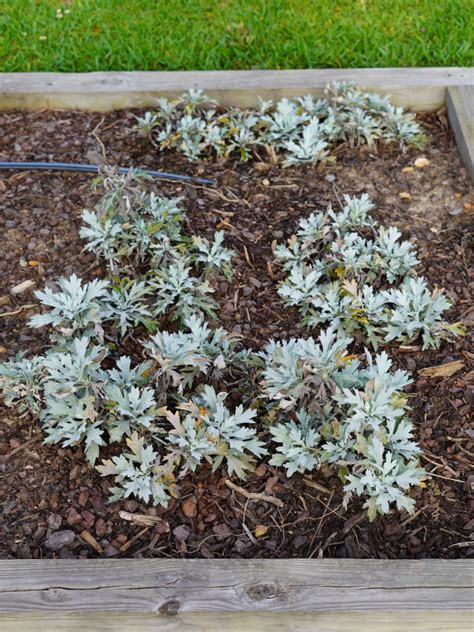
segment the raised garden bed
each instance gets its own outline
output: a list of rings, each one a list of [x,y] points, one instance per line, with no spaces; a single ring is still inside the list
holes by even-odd
[[[432,475],[425,488],[415,491],[416,509],[413,515],[393,511],[369,524],[359,500],[344,508],[341,483],[331,474],[297,475],[288,480],[281,469],[263,465],[244,483],[237,481],[248,492],[274,495],[279,505],[252,501],[226,484],[227,475],[204,468],[184,479],[179,500],[172,500],[169,507],[148,509],[133,499],[107,505],[108,484],[85,464],[82,450],[42,445],[39,429],[29,418],[18,419],[7,409],[0,430],[1,464],[0,487],[3,498],[2,556],[21,558],[147,557],[254,558],[466,558],[472,554],[472,479],[469,475],[472,440],[468,425],[472,407],[472,338],[469,334],[436,350],[391,350],[398,366],[412,372],[416,381],[408,388],[413,421],[427,471]],[[433,286],[446,287],[454,304],[448,319],[472,325],[472,245],[473,199],[469,176],[461,162],[444,108],[418,117],[429,135],[429,144],[422,150],[384,147],[341,151],[337,161],[319,168],[291,167],[284,170],[268,162],[191,164],[175,153],[158,154],[145,139],[139,140],[131,128],[137,111],[93,113],[66,111],[0,113],[0,160],[50,160],[134,165],[216,178],[218,186],[208,188],[159,182],[155,187],[163,195],[183,195],[191,231],[209,237],[217,227],[226,231],[226,241],[237,253],[232,281],[221,280],[216,290],[221,325],[241,332],[247,345],[259,349],[269,337],[280,339],[303,334],[295,310],[284,309],[276,290],[282,274],[270,267],[272,241],[283,241],[293,234],[300,218],[337,202],[342,194],[368,193],[376,204],[375,218],[382,223],[398,226],[405,238],[416,240],[421,272]],[[2,240],[0,308],[0,348],[5,358],[26,347],[40,353],[48,337],[25,326],[27,318],[37,310],[31,291],[54,279],[75,272],[87,280],[103,273],[92,255],[84,255],[78,232],[82,208],[91,207],[97,196],[91,192],[89,175],[25,172],[2,176]],[[454,361],[462,363],[454,374],[442,377],[424,376],[420,370]],[[11,288],[29,279],[36,283],[26,293],[11,295]],[[150,516],[130,523],[119,511]],[[55,546],[63,536],[69,538],[65,546]],[[259,525],[266,531],[255,536]]]

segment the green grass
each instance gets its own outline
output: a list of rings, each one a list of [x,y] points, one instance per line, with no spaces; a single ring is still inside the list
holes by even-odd
[[[71,0],[64,2],[49,0],[0,0],[0,71],[173,70],[271,68],[424,66],[474,66],[474,6],[472,0],[124,0]],[[62,8],[62,17],[57,17],[57,10]]]

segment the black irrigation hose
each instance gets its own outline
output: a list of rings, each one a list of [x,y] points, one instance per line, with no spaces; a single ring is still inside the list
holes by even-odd
[[[31,170],[75,171],[83,172],[98,173],[101,171],[99,165],[86,164],[46,162],[0,162],[0,169]],[[206,185],[215,185],[217,181],[213,180],[191,176],[143,169],[139,170],[155,178],[177,181],[189,182]],[[118,167],[117,171],[122,174],[129,173],[129,168],[123,167]]]

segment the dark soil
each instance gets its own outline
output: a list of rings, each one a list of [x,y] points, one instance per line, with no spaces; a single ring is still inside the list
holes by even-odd
[[[418,504],[414,516],[394,511],[370,524],[365,518],[360,500],[343,507],[340,482],[326,470],[287,480],[282,472],[262,464],[243,486],[247,491],[268,493],[283,501],[283,506],[251,501],[225,484],[226,478],[203,469],[181,483],[181,497],[167,509],[146,507],[133,500],[108,505],[108,483],[86,465],[81,450],[42,445],[40,425],[28,417],[20,418],[6,408],[0,421],[0,556],[16,558],[121,556],[254,557],[459,558],[474,552],[474,476],[470,474],[474,449],[472,420],[474,351],[472,331],[464,339],[431,352],[396,352],[398,364],[413,373],[415,382],[409,390],[416,433],[424,451],[423,464],[431,474],[425,488],[413,491]],[[0,159],[93,162],[150,167],[217,178],[215,189],[164,183],[158,185],[163,194],[184,196],[191,230],[204,235],[222,227],[238,253],[232,282],[221,282],[217,288],[223,327],[240,331],[247,345],[258,347],[269,337],[281,338],[300,333],[295,312],[284,308],[276,292],[279,273],[271,269],[271,242],[291,236],[300,217],[337,202],[342,193],[368,193],[377,202],[377,218],[385,224],[394,224],[418,244],[421,271],[433,285],[444,287],[455,304],[449,317],[471,327],[474,321],[472,240],[473,208],[472,192],[443,113],[422,117],[432,139],[426,150],[401,153],[395,148],[341,152],[337,162],[317,169],[282,169],[263,162],[191,165],[176,154],[159,154],[131,130],[132,113],[14,112],[0,115]],[[94,204],[90,175],[39,172],[0,172],[0,358],[5,359],[20,350],[42,352],[48,336],[26,326],[27,317],[36,310],[33,289],[73,271],[87,278],[101,273],[92,256],[83,254],[78,233],[81,210]],[[448,378],[420,377],[418,369],[462,359],[465,368]],[[120,510],[157,517],[152,526],[126,521]],[[11,288],[28,279],[36,284],[23,294],[11,295]],[[422,169],[413,162],[423,154],[430,162]]]

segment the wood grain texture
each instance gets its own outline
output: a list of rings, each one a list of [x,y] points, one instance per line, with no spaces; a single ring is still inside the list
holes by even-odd
[[[474,181],[474,86],[468,85],[448,87],[446,102],[450,123],[453,130],[460,153],[472,180]]]
[[[158,95],[176,97],[189,88],[201,88],[224,105],[250,106],[256,103],[257,97],[278,99],[282,97],[309,94],[321,96],[328,81],[354,81],[359,85],[383,94],[389,94],[395,104],[416,110],[434,110],[444,105],[447,86],[460,85],[474,85],[474,68],[379,68],[375,69],[329,69],[218,71],[56,73],[0,73],[0,109],[18,109],[35,110],[47,108],[104,111],[116,109],[153,106]]]
[[[395,630],[468,631],[474,621],[471,610],[474,582],[474,564],[468,561],[296,560],[48,560],[37,561],[25,560],[0,561],[0,629],[18,631],[38,629],[85,630],[201,630],[299,630],[356,631]]]
[[[223,612],[178,614],[175,617],[156,615],[130,615],[78,614],[66,615],[59,613],[44,615],[33,614],[2,616],[0,622],[2,632],[203,632],[459,632],[472,632],[474,625],[473,613],[469,611],[444,612],[440,611],[392,612],[373,612],[368,613],[352,612],[325,613],[317,612],[277,613],[227,613]]]

